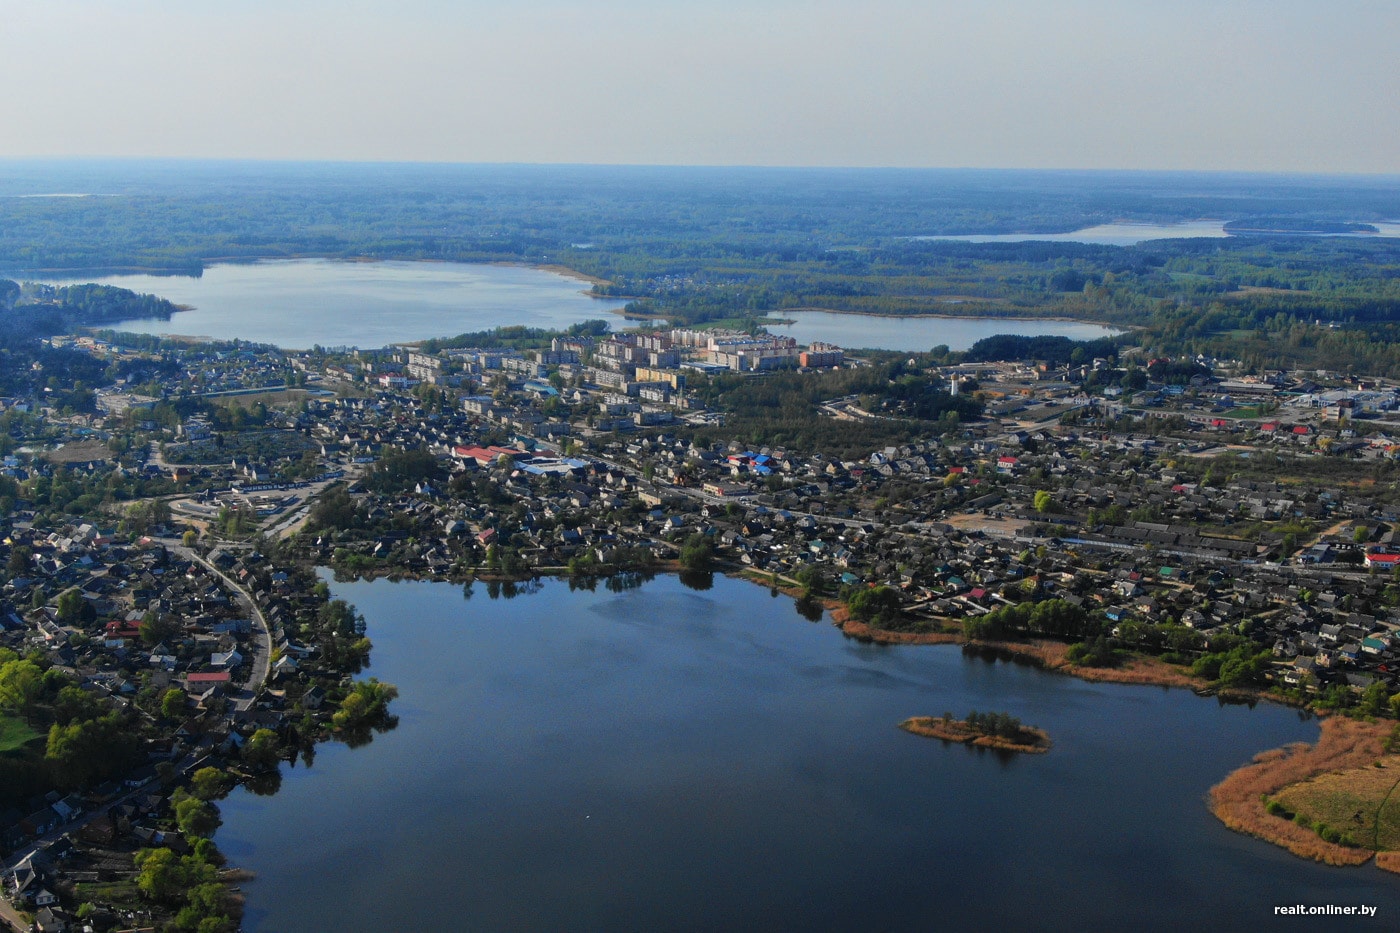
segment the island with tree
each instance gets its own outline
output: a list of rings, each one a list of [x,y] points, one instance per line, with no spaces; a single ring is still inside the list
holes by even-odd
[[[1035,727],[1023,725],[1019,719],[1004,712],[981,713],[974,711],[961,720],[954,719],[951,713],[945,712],[941,717],[919,716],[909,718],[900,723],[900,728],[917,735],[937,738],[947,741],[1021,753],[1040,754],[1047,752],[1053,745],[1047,732]]]

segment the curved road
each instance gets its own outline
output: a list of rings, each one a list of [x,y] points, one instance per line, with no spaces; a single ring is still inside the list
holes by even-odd
[[[272,650],[269,626],[263,613],[247,590],[192,550],[176,543],[174,539],[156,539],[166,546],[168,550],[185,560],[190,560],[200,565],[227,585],[249,613],[255,629],[250,667],[251,672],[235,700],[235,710],[241,712],[249,709],[269,676]]]

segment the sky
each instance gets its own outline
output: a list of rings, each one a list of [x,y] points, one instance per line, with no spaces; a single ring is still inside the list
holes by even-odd
[[[1210,170],[1400,173],[1400,68],[1394,64],[1400,5],[1392,0],[510,0],[395,0],[391,3],[237,0],[0,0],[0,157],[116,156],[381,161]]]

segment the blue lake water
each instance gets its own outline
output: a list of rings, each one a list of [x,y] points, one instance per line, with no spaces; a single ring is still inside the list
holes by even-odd
[[[174,334],[254,341],[291,349],[308,349],[314,345],[371,347],[517,325],[560,329],[587,319],[614,319],[621,302],[590,297],[587,282],[534,268],[505,265],[404,261],[350,262],[321,259],[300,259],[212,265],[200,276],[109,275],[96,281],[156,295],[193,309],[175,314],[169,321],[137,320],[114,325],[116,329],[149,334]]]
[[[515,930],[1232,930],[1393,929],[1400,924],[1400,881],[1373,868],[1339,869],[1316,865],[1223,828],[1204,807],[1207,788],[1258,751],[1317,736],[1317,725],[1280,706],[1232,707],[1179,690],[1086,683],[1024,666],[966,656],[956,647],[877,647],[848,640],[828,624],[805,621],[788,600],[749,583],[716,577],[710,590],[693,591],[666,575],[628,592],[574,592],[557,580],[516,599],[492,599],[481,583],[468,601],[454,584],[386,581],[332,585],[365,613],[375,646],[371,673],[400,686],[400,726],[364,747],[322,746],[313,766],[286,770],[281,792],[266,798],[239,789],[225,803],[217,841],[235,863],[253,870],[245,928],[252,931]],[[1047,756],[1007,756],[905,734],[895,724],[911,715],[975,710],[1004,710],[1048,730],[1057,744]],[[1275,904],[1375,904],[1378,920],[1276,918]]]
[[[792,324],[768,324],[765,328],[774,333],[791,336],[804,345],[818,341],[831,343],[844,347],[923,352],[942,344],[956,351],[966,350],[980,339],[999,334],[1015,334],[1027,336],[1063,336],[1078,340],[1090,340],[1113,335],[1122,331],[1095,324],[1074,321],[930,316],[901,317],[809,311],[780,312],[782,318],[792,320]]]
[[[135,320],[112,325],[117,329],[138,333],[249,340],[290,349],[308,349],[315,345],[370,348],[514,325],[561,329],[588,319],[606,319],[615,327],[627,326],[618,301],[591,298],[584,281],[537,269],[505,265],[399,261],[365,262],[301,259],[211,265],[201,277],[119,275],[46,281],[97,281],[159,296],[192,308],[175,314],[169,321]],[[819,340],[848,347],[922,351],[944,342],[956,350],[965,349],[983,337],[1004,333],[1063,335],[1082,339],[1116,332],[1096,325],[1061,321],[960,318],[900,318],[815,312],[790,313],[797,323],[769,328],[808,343]]]

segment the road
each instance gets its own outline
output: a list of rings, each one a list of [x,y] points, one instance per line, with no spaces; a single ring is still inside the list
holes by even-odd
[[[169,551],[182,559],[193,561],[203,567],[229,587],[237,599],[249,613],[254,629],[252,656],[249,660],[251,674],[234,700],[236,710],[242,712],[250,708],[269,676],[272,650],[270,629],[263,613],[247,590],[195,552],[172,539],[154,539],[165,545]]]
[[[0,897],[0,921],[4,921],[15,933],[27,933],[31,928],[29,924],[23,920],[7,899]]]

